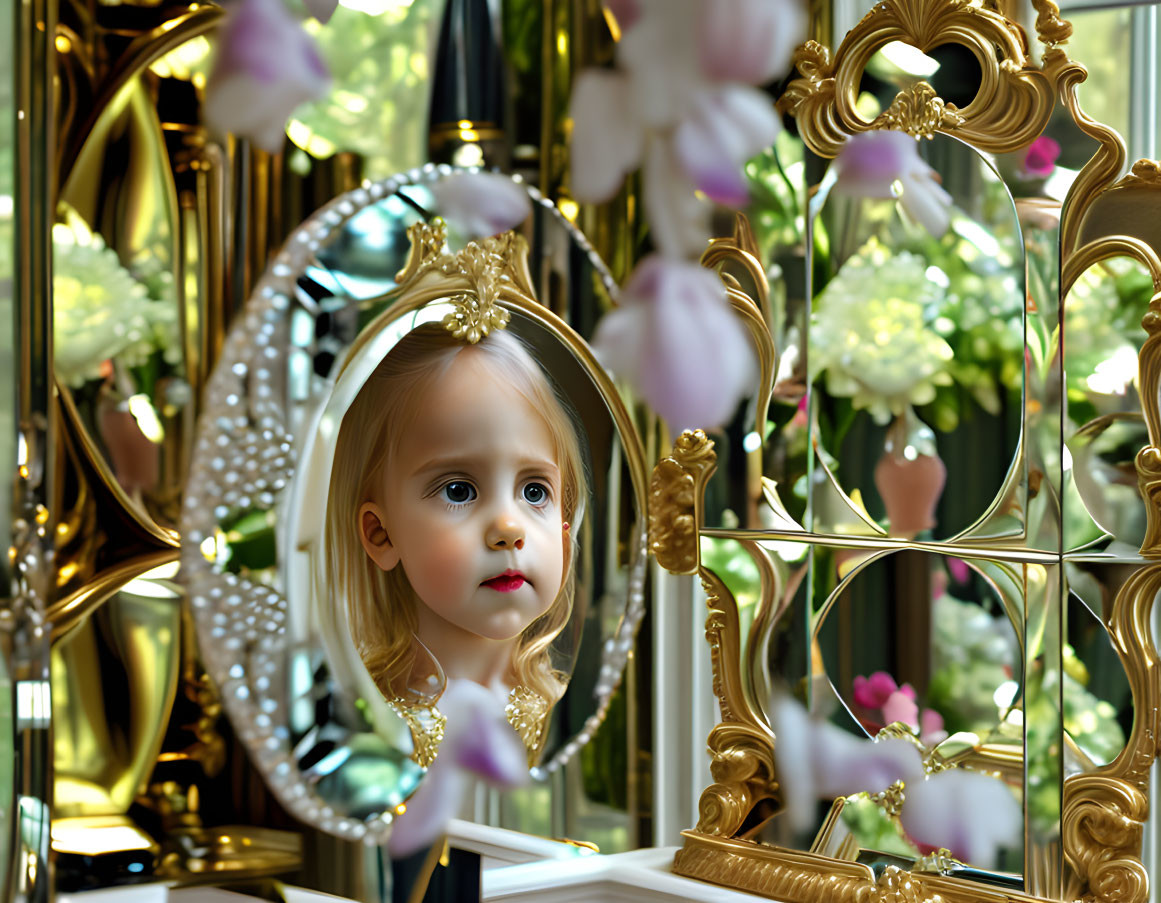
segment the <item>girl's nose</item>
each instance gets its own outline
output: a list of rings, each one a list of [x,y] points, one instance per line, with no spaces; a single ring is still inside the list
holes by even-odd
[[[522,525],[517,518],[507,513],[498,515],[489,525],[486,534],[486,542],[489,548],[496,550],[522,549],[524,544],[524,533]]]

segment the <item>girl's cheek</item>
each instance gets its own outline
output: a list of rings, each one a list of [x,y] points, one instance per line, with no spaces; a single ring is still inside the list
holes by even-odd
[[[427,579],[432,587],[444,597],[461,590],[469,565],[462,541],[450,530],[446,530],[429,538],[430,544],[425,558],[427,574]]]

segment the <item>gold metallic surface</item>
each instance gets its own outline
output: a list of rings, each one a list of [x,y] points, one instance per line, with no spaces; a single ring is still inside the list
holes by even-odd
[[[732,837],[757,809],[759,822],[750,829],[756,831],[777,809],[779,798],[774,766],[774,735],[760,713],[760,707],[747,690],[742,673],[742,652],[737,602],[720,578],[710,570],[702,568],[700,573],[709,611],[706,624],[706,637],[710,647],[713,676],[713,689],[719,703],[720,721],[710,732],[707,743],[711,756],[710,770],[714,783],[705,788],[700,798],[697,832]]]
[[[790,83],[779,104],[797,119],[801,136],[811,150],[823,157],[835,157],[848,137],[866,130],[892,128],[927,138],[937,132],[954,135],[980,149],[1000,153],[1024,148],[1044,130],[1053,109],[1057,82],[1067,59],[1061,50],[1052,51],[1041,70],[1029,56],[1026,37],[1018,27],[979,0],[886,0],[877,4],[843,40],[832,59],[829,49],[814,41],[805,42],[794,55],[801,77]],[[977,95],[962,110],[944,102],[926,82],[899,94],[888,110],[868,122],[856,110],[860,77],[874,54],[890,41],[903,41],[925,51],[949,42],[969,48],[981,66],[981,81]]]
[[[713,450],[713,442],[700,430],[686,430],[678,438],[670,455],[658,462],[651,476],[649,494],[649,546],[661,566],[676,574],[693,574],[698,572],[699,551],[698,547],[704,489],[715,467],[716,456]]]
[[[888,866],[877,879],[869,865],[739,839],[707,835],[697,831],[685,831],[683,848],[675,855],[674,871],[679,874],[766,897],[784,903],[1033,903],[1040,899],[1018,892],[1006,891],[986,885]]]

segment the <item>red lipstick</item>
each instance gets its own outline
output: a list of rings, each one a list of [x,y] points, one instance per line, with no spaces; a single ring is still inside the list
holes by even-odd
[[[483,581],[481,585],[488,587],[499,592],[511,592],[516,590],[523,586],[526,581],[525,576],[518,571],[510,569],[505,571],[501,574],[487,580]]]

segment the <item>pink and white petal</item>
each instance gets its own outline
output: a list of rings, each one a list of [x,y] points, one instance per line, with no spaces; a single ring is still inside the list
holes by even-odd
[[[698,17],[697,35],[701,68],[704,75],[713,80],[739,82],[752,85],[764,84],[790,71],[794,49],[808,37],[808,19],[806,5],[798,0],[702,0]]]
[[[572,124],[571,147],[571,188],[573,196],[580,201],[598,203],[610,199],[620,187],[626,174],[639,166],[644,148],[645,134],[630,105],[632,97],[625,74],[603,70],[585,70],[575,80],[570,109]]]
[[[711,237],[710,222],[711,206],[696,196],[694,187],[677,161],[671,142],[656,136],[649,141],[643,175],[644,208],[654,244],[662,255],[675,259],[698,258],[704,251]]]
[[[916,173],[905,175],[900,181],[903,190],[899,197],[899,202],[903,209],[912,220],[921,225],[935,238],[943,237],[950,225],[952,202],[951,195],[935,180],[933,171],[929,169],[927,173],[920,174]]]
[[[207,87],[205,117],[211,128],[254,140],[263,149],[273,152],[281,151],[286,120],[302,102],[323,98],[330,89],[330,78],[312,39],[279,0],[243,0],[220,29],[216,55]]]
[[[904,829],[915,841],[931,847],[948,849],[954,857],[979,868],[995,868],[1000,848],[1019,846],[1023,830],[1023,810],[1010,789],[1000,780],[987,775],[960,769],[950,769],[931,776],[925,780],[906,784],[906,799],[900,817]]]
[[[659,129],[675,126],[685,111],[689,97],[699,90],[704,81],[698,64],[694,27],[698,0],[642,0],[640,17],[631,29],[624,34],[617,48],[617,62],[629,76],[630,104],[643,126]]]
[[[815,785],[822,799],[832,799],[861,792],[876,793],[884,790],[896,781],[902,780],[906,783],[917,779],[923,774],[922,757],[915,745],[901,738],[888,738],[878,741],[857,737],[828,722],[815,722],[813,739],[814,753]]]
[[[728,304],[723,284],[716,274],[690,262],[653,255],[642,261],[624,288],[621,308],[607,315],[599,325],[593,342],[601,361],[620,376],[631,381],[645,400],[664,418],[674,433],[688,427],[712,428],[730,417],[742,395],[753,388],[754,354],[749,335]]]
[[[690,110],[682,120],[674,135],[674,149],[683,167],[698,188],[714,201],[731,206],[743,206],[749,198],[743,171],[745,161],[773,142],[780,128],[779,119],[768,96],[755,89],[739,85],[721,85],[698,92],[692,99]]]
[[[526,752],[522,741],[507,722],[503,701],[486,688],[467,680],[450,680],[439,702],[440,711],[447,718],[447,729],[436,758],[427,771],[419,788],[407,802],[405,812],[395,820],[386,848],[391,857],[407,856],[432,844],[445,831],[447,823],[459,812],[470,783],[469,775],[474,775],[495,786],[508,788],[526,784],[528,777]]]
[[[527,190],[507,176],[488,172],[454,173],[435,183],[431,189],[436,202],[436,211],[465,238],[471,239],[488,237],[517,227],[531,214],[531,204]]]
[[[912,170],[919,159],[916,140],[902,131],[878,130],[858,134],[847,140],[833,165],[837,176],[834,192],[851,197],[891,198],[895,196],[894,183]]]

